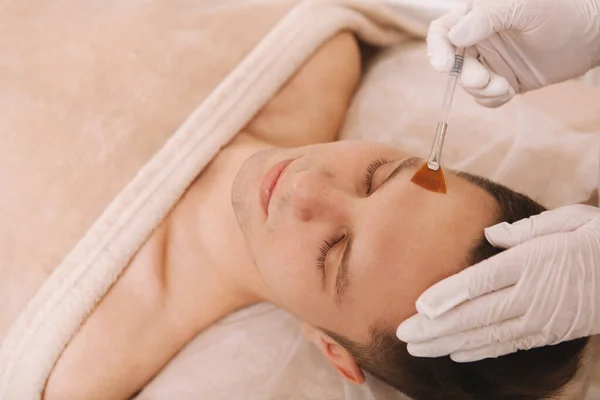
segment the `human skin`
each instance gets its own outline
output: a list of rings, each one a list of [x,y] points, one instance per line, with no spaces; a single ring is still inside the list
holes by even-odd
[[[408,157],[403,151],[387,145],[363,141],[344,141],[289,149],[272,149],[259,152],[244,163],[234,183],[232,191],[233,206],[263,285],[261,296],[295,314],[307,324],[305,331],[311,340],[315,341],[344,376],[355,382],[362,382],[362,376],[350,358],[336,359],[329,345],[335,345],[316,327],[338,333],[358,343],[369,343],[372,327],[391,329],[416,312],[414,305],[419,295],[432,284],[464,268],[471,250],[482,237],[484,228],[494,224],[498,208],[496,201],[481,188],[446,170],[448,193],[444,195],[428,191],[412,183],[410,179],[424,161]],[[271,167],[286,159],[288,163],[278,179],[266,211],[258,200],[261,183]],[[367,171],[374,172],[371,180]]]
[[[362,374],[346,351],[314,327],[325,328],[360,342],[368,341],[369,326],[374,323],[393,326],[414,313],[414,301],[426,287],[460,269],[469,248],[494,218],[494,201],[479,188],[451,174],[447,175],[448,194],[444,196],[427,192],[409,183],[412,165],[384,185],[383,181],[410,155],[395,147],[369,142],[335,142],[360,76],[360,55],[356,41],[350,33],[340,33],[322,46],[241,133],[218,155],[189,188],[173,210],[147,240],[115,284],[96,307],[60,357],[50,377],[44,393],[44,399],[85,399],[128,398],[143,387],[186,343],[217,320],[238,309],[262,301],[270,301],[305,320],[304,333],[317,344],[342,375],[354,382],[362,382]],[[263,178],[273,165],[285,159],[293,159],[279,181],[271,199],[268,218],[260,206],[259,193]],[[334,301],[334,277],[351,237],[353,241],[346,292],[340,302]],[[323,273],[316,264],[323,244],[339,234],[345,236],[326,253]],[[378,166],[369,196],[366,191],[365,170],[380,158],[390,161]]]

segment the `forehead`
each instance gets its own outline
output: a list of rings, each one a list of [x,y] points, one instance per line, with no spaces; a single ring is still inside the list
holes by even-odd
[[[388,318],[390,323],[398,323],[416,312],[414,304],[419,295],[432,284],[463,269],[466,265],[470,250],[483,236],[483,229],[495,222],[498,207],[494,199],[483,189],[453,174],[446,172],[448,191],[446,195],[429,192],[411,183],[410,179],[414,170],[408,170],[377,197],[373,197],[371,206],[365,208],[356,230],[355,256],[352,261],[351,282],[353,287],[349,293],[354,305],[373,318],[369,323],[380,323]]]

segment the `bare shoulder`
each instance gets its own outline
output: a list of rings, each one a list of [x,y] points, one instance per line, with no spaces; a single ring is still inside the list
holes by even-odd
[[[256,116],[244,130],[244,132],[278,146],[291,147],[335,140],[343,122],[350,102],[360,79],[361,69],[361,60],[359,47],[355,36],[349,32],[342,32],[337,34],[323,44],[290,79],[279,92]]]

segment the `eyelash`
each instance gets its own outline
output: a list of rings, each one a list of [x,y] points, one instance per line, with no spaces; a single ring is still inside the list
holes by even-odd
[[[374,175],[380,167],[388,162],[388,160],[384,158],[379,158],[369,164],[365,172],[365,183],[367,190],[367,195],[370,195],[371,193],[372,186]]]
[[[338,243],[343,239],[345,235],[335,235],[326,241],[321,245],[319,257],[317,259],[317,265],[320,270],[325,274],[325,262],[328,252]],[[380,167],[388,162],[388,160],[384,158],[378,158],[369,164],[366,169],[365,174],[365,185],[367,189],[367,194],[371,194],[372,185],[374,176],[376,172]]]
[[[325,263],[326,257],[331,248],[341,241],[346,236],[342,234],[343,235],[335,235],[323,243],[320,248],[320,253],[317,259],[317,265],[320,270],[325,274]]]

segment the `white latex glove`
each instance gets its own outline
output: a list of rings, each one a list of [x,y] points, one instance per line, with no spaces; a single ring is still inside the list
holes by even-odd
[[[419,313],[403,322],[397,330],[398,338],[408,343],[408,352],[414,356],[433,357],[448,355],[456,362],[468,362],[557,343],[600,333],[600,209],[592,206],[575,205],[552,210],[512,224],[502,223],[486,229],[485,234],[488,241],[495,246],[509,249],[497,255],[433,285],[421,295],[416,304]]]
[[[580,76],[600,63],[600,0],[472,0],[471,11],[465,15],[465,8],[452,11],[433,22],[430,27],[427,39],[429,59],[433,68],[441,72],[449,72],[454,62],[454,46],[468,48],[459,84],[481,104],[490,107],[497,107],[509,101],[514,95]]]

